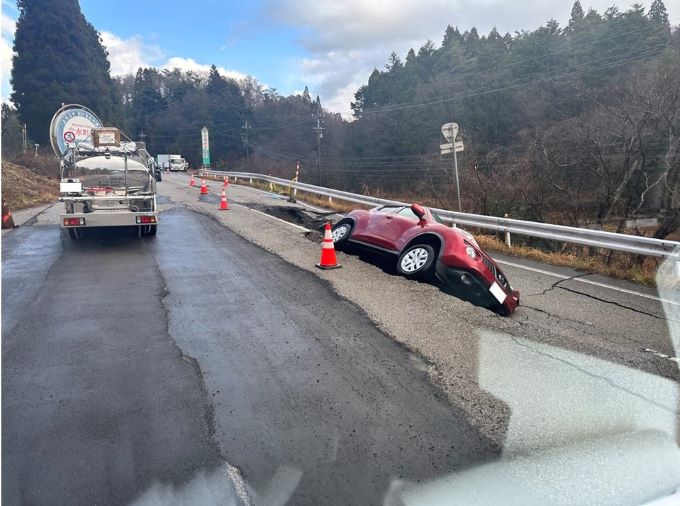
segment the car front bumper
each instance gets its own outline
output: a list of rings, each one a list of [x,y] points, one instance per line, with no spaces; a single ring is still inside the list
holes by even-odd
[[[481,273],[471,269],[464,269],[445,265],[438,261],[436,268],[437,277],[451,288],[455,295],[474,304],[495,310],[501,314],[506,315],[513,313],[519,304],[519,292],[502,286],[495,280],[489,280]]]

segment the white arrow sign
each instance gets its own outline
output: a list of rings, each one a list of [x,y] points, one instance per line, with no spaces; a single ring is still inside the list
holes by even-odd
[[[450,142],[454,142],[458,132],[458,123],[447,123],[443,125],[441,130],[444,137]]]

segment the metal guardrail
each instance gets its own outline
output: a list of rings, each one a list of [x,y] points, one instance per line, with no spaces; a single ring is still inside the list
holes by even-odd
[[[680,250],[680,242],[595,230],[536,222],[456,212],[437,208],[431,208],[442,218],[455,224],[558,241],[643,255],[663,257],[671,256]],[[254,173],[201,170],[201,174],[212,176],[263,181],[285,186],[317,195],[370,206],[395,205],[410,205],[410,203],[372,197],[288,180],[266,175]]]

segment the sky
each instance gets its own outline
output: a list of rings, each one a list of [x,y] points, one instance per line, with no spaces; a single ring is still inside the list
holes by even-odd
[[[112,75],[134,73],[139,66],[206,70],[214,63],[222,74],[236,79],[249,75],[283,95],[300,93],[307,85],[313,97],[319,95],[325,109],[346,115],[350,115],[350,104],[357,89],[365,83],[374,68],[382,68],[393,50],[403,58],[410,47],[416,50],[429,39],[440,45],[446,25],[458,26],[461,32],[475,26],[481,34],[488,33],[495,25],[501,33],[535,29],[554,17],[562,26],[567,25],[573,1],[568,0],[404,0],[194,0],[190,2],[170,0],[79,0],[83,13],[100,33],[110,56]],[[1,0],[0,70],[2,100],[8,100],[13,35],[18,12],[14,0]],[[680,24],[680,0],[665,0],[671,24]],[[585,11],[591,8],[601,12],[616,2],[609,0],[580,0]],[[624,11],[632,2],[617,2],[617,6]],[[652,0],[640,2],[647,8]]]

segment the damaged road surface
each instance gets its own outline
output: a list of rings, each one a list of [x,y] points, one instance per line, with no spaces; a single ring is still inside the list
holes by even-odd
[[[428,383],[425,364],[375,328],[361,311],[331,291],[324,281],[251,244],[208,217],[179,207],[163,213],[157,238],[141,238],[123,233],[96,234],[76,243],[59,234],[56,225],[26,226],[3,238],[2,304],[12,315],[3,314],[3,372],[2,499],[4,504],[79,504],[199,502],[265,504],[379,504],[398,483],[425,481],[496,458],[498,449],[469,426],[463,413],[456,410]]]

